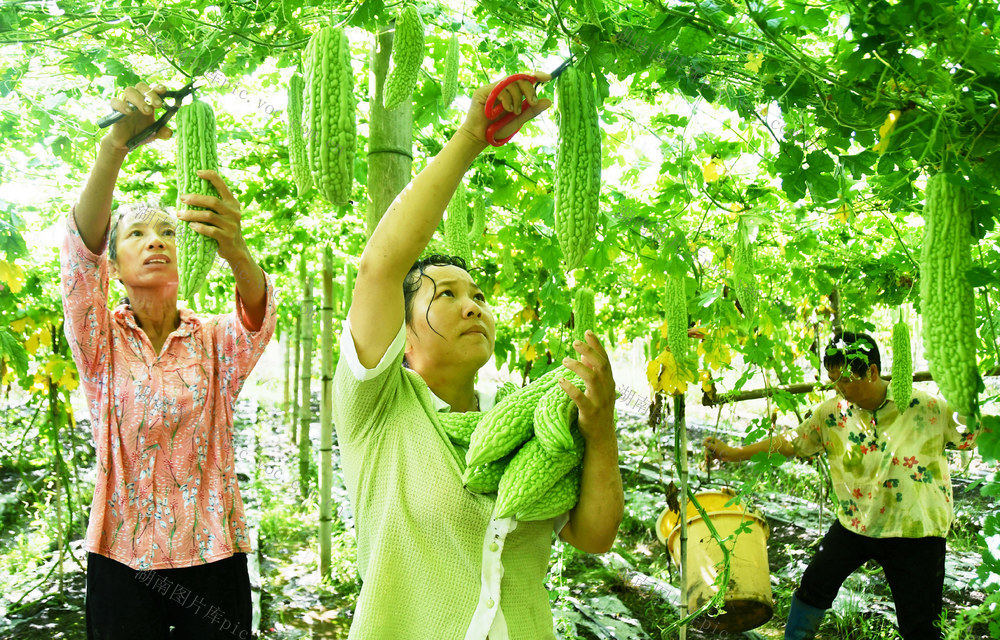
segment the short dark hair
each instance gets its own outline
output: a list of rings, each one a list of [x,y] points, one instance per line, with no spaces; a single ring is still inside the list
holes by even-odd
[[[881,361],[878,347],[874,339],[869,334],[844,331],[840,331],[835,333],[825,352],[823,363],[825,368],[842,367],[847,364],[856,376],[863,377],[869,369],[870,365],[875,364],[881,374]]]
[[[471,274],[464,258],[457,256],[438,254],[432,254],[415,262],[404,279],[403,286],[405,313],[405,322],[408,326],[412,319],[413,301],[420,287],[422,277],[427,277],[432,283],[436,295],[436,281],[425,273],[426,268],[432,266],[455,266]]]

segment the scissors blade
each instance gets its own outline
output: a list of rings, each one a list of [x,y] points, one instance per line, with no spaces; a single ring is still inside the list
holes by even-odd
[[[179,89],[174,91],[168,91],[163,94],[163,97],[167,97],[174,98],[176,104],[199,88],[194,86],[194,81],[192,80]]]
[[[553,81],[567,69],[572,66],[575,59],[575,55],[571,53],[569,58],[568,58],[562,63],[550,74]]]

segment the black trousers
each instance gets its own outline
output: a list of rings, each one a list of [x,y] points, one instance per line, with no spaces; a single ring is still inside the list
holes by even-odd
[[[251,639],[252,601],[246,553],[236,553],[230,558],[193,567],[150,571],[138,571],[101,555],[89,553],[87,572],[86,621],[88,640],[247,640]]]
[[[945,561],[945,539],[940,537],[908,538],[873,538],[860,535],[845,529],[839,521],[835,521],[821,542],[819,549],[804,573],[796,596],[805,603],[821,609],[829,608],[846,578],[868,560],[874,560],[882,566],[894,599],[900,634],[904,640],[940,639],[941,631],[935,624],[941,614]]]

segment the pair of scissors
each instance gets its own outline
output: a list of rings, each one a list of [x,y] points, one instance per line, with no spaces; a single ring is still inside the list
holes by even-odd
[[[161,95],[162,99],[173,98],[173,104],[164,103],[165,113],[155,122],[129,140],[127,144],[129,152],[152,139],[162,127],[166,125],[178,110],[184,98],[195,91],[193,80],[178,90],[168,91]],[[97,123],[100,128],[105,128],[119,121],[128,114],[116,111],[101,118]]]
[[[537,88],[541,81],[535,76],[528,74],[514,74],[499,82],[489,95],[485,104],[485,116],[492,120],[506,111],[498,98],[501,92],[511,84],[523,80],[532,81]],[[508,136],[498,140],[495,134],[520,115],[516,113],[510,112],[505,116],[487,126],[486,139],[493,146],[498,147],[505,144],[519,131],[520,127]],[[550,74],[552,82],[572,65],[574,58],[573,54]],[[521,107],[522,112],[530,107],[530,103],[526,98]]]

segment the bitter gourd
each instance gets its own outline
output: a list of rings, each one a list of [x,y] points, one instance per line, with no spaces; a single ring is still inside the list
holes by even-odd
[[[751,318],[755,316],[759,298],[759,294],[755,277],[756,264],[753,244],[744,238],[738,238],[734,249],[733,264],[733,276],[735,292],[745,317]]]
[[[424,57],[424,27],[417,8],[411,4],[407,4],[402,10],[395,22],[395,31],[391,56],[391,63],[385,82],[383,96],[383,105],[386,110],[393,110],[409,99],[416,85],[420,67]]]
[[[594,294],[592,290],[588,288],[582,287],[577,289],[574,297],[573,314],[574,320],[573,339],[586,343],[585,334],[587,330],[593,331],[596,335],[596,320]]]
[[[535,408],[533,416],[534,432],[536,437],[544,448],[550,453],[561,453],[571,451],[574,445],[571,434],[571,430],[576,420],[578,410],[577,406],[560,385],[556,382],[541,398]],[[564,377],[582,391],[586,388],[582,379],[572,371],[568,371]]]
[[[189,104],[181,107],[176,114],[176,134],[177,142],[176,163],[178,196],[185,194],[197,194],[218,197],[218,192],[209,181],[198,176],[198,170],[218,170],[216,131],[214,113],[207,103],[196,100]],[[188,222],[181,220],[177,226],[175,233],[175,240],[178,274],[178,299],[191,299],[204,284],[214,264],[218,245],[216,240],[191,229]],[[178,200],[178,209],[202,210],[200,206],[182,205]]]
[[[471,411],[462,413],[451,412],[439,414],[438,417],[442,425],[452,442],[460,446],[468,446],[471,435],[484,413]]]
[[[447,215],[445,221],[445,240],[450,254],[463,257],[467,263],[471,261],[471,250],[469,238],[468,206],[464,184],[460,183],[447,208]]]
[[[473,218],[472,225],[469,232],[469,241],[472,246],[477,245],[481,238],[485,229],[485,196],[482,194],[477,194],[474,201],[473,210]]]
[[[953,181],[958,179],[940,172],[928,180],[924,213],[925,223],[920,265],[920,294],[924,328],[923,339],[930,371],[944,398],[952,409],[963,415],[972,415],[978,404],[978,388],[980,381],[976,357],[977,336],[974,292],[967,276],[971,266],[972,222],[971,202],[965,187]]]
[[[494,517],[499,518],[509,517],[533,503],[544,495],[559,479],[582,461],[584,446],[583,439],[578,430],[573,429],[574,448],[568,452],[552,454],[545,449],[537,438],[529,439],[514,456],[500,480],[497,499],[494,508]]]
[[[471,492],[482,494],[497,493],[500,480],[516,452],[512,452],[501,458],[478,466],[467,467],[462,476],[464,486]]]
[[[570,67],[557,78],[559,129],[555,176],[555,229],[567,271],[580,265],[595,238],[601,183],[601,137],[598,116],[590,74]]]
[[[530,438],[533,432],[533,419],[535,406],[547,390],[557,383],[558,377],[564,376],[570,371],[563,366],[559,366],[525,387],[520,389],[509,396],[501,403],[485,414],[472,434],[466,458],[467,466],[477,466],[503,457]]]
[[[892,376],[890,384],[894,402],[899,412],[903,412],[907,409],[912,396],[912,359],[911,355],[909,329],[906,322],[901,320],[893,326],[892,341]]]
[[[559,516],[575,507],[579,500],[582,471],[582,467],[575,467],[561,478],[539,498],[534,502],[524,507],[515,514],[516,519],[523,522],[545,520]]]
[[[296,73],[290,78],[288,93],[288,149],[292,173],[297,189],[298,196],[303,196],[312,186],[312,177],[310,171],[302,123],[304,80],[300,74]]]
[[[349,43],[343,28],[324,27],[314,34],[307,45],[303,56],[305,64],[304,125],[307,129],[307,157],[314,184],[321,195],[334,205],[346,205],[349,201],[353,185],[356,138],[356,100],[353,92],[354,84]]]
[[[677,362],[687,358],[689,341],[687,336],[688,322],[685,276],[668,275],[666,279],[664,302],[666,312],[667,344]]]
[[[452,34],[446,51],[444,71],[444,79],[442,85],[442,107],[448,108],[454,100],[457,94],[458,84],[458,78],[460,63],[460,47],[457,34]]]

